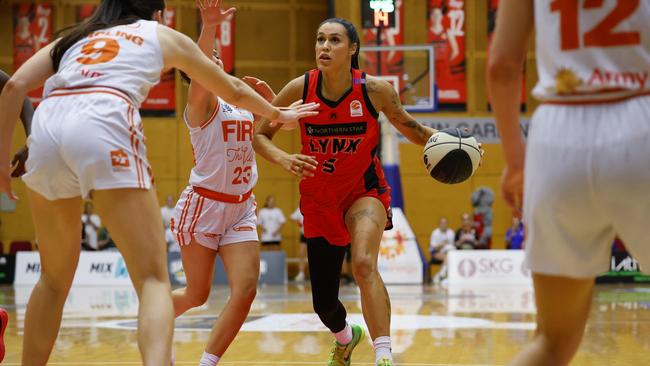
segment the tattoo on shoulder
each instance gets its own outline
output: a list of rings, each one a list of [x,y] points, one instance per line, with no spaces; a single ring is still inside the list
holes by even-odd
[[[379,88],[376,80],[374,79],[367,79],[366,84],[366,89],[368,93],[375,93],[379,91]]]

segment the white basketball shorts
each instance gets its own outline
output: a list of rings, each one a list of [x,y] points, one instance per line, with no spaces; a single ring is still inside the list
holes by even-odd
[[[628,250],[646,272],[650,271],[650,239],[648,235],[648,223],[650,219],[650,97],[639,97],[616,103],[574,106],[541,105],[534,114],[528,137],[525,173],[524,222],[527,228],[526,247],[527,260],[532,271],[536,273],[578,278],[589,278],[597,276],[609,268],[612,240],[616,234],[623,240]]]
[[[92,190],[123,188],[135,188],[150,189],[152,181],[152,173],[146,158],[146,151],[140,116],[137,109],[118,91],[95,88],[87,88],[82,90],[56,92],[41,103],[37,109],[32,122],[32,130],[27,142],[29,149],[29,157],[26,163],[26,173],[22,178],[28,187],[50,200],[63,199],[81,196],[87,198]]]
[[[170,225],[179,245],[189,245],[192,239],[202,246],[215,250],[224,245],[253,241],[258,241],[256,207],[255,199],[252,195],[248,200],[241,203],[229,203],[217,201],[201,196],[194,191],[190,185],[182,193],[175,208],[173,217]]]

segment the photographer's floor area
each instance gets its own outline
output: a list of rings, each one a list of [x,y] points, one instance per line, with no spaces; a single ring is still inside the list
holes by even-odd
[[[462,365],[467,366],[505,365],[530,337],[534,328],[534,303],[532,287],[503,285],[470,287],[440,286],[389,286],[392,303],[392,341],[395,365],[406,366]],[[260,287],[249,317],[219,365],[325,365],[333,339],[312,311],[311,294],[308,284],[292,284],[285,286]],[[61,330],[48,365],[140,365],[136,339],[137,298],[131,287],[74,287],[65,306]],[[650,285],[597,285],[592,310],[582,345],[572,365],[583,366],[650,365]],[[213,323],[228,297],[228,288],[215,286],[207,303],[177,319],[174,343],[176,365],[197,365],[206,343]],[[8,310],[10,319],[5,335],[6,353],[3,365],[20,365],[25,307],[32,287],[0,287],[0,305]],[[350,322],[362,323],[360,296],[355,286],[343,286],[340,297],[348,310]],[[373,365],[374,356],[370,342],[357,347],[353,355],[353,365]]]

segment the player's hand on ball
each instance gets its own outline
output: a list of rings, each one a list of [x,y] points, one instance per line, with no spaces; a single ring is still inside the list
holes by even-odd
[[[281,165],[286,171],[295,176],[300,178],[313,177],[314,173],[318,166],[318,163],[315,157],[299,154],[291,154],[293,155],[288,155],[281,161]]]
[[[288,130],[295,129],[298,125],[298,121],[302,118],[318,115],[319,112],[317,110],[320,105],[317,103],[312,102],[304,105],[302,100],[298,100],[290,105],[289,107],[284,108],[280,108],[280,113],[277,119],[270,121],[270,126],[274,128],[277,124],[281,124],[281,129]]]
[[[423,153],[424,164],[431,177],[442,183],[449,184],[457,184],[465,181],[473,175],[480,164],[482,159],[483,153],[481,146],[467,129],[451,128],[447,128],[433,134],[429,139],[425,145]]]

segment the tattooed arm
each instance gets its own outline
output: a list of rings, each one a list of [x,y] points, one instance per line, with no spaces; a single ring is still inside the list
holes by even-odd
[[[383,112],[388,119],[397,129],[401,133],[413,143],[420,145],[425,145],[427,141],[437,130],[420,124],[407,112],[404,109],[397,93],[391,84],[384,80],[378,79],[368,75],[366,87],[371,101],[377,112]]]

